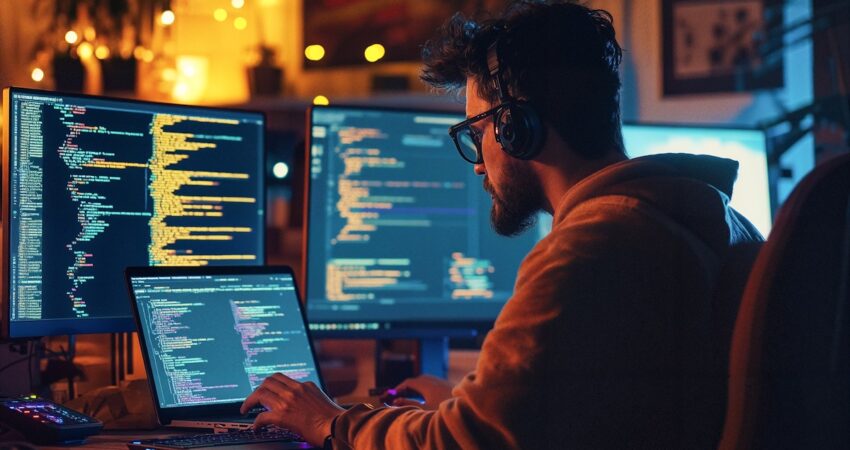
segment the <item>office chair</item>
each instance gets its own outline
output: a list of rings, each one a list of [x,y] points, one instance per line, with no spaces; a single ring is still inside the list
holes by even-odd
[[[727,411],[720,450],[780,449],[815,449],[850,448],[850,330],[848,323],[850,293],[850,155],[844,155],[822,163],[801,181],[780,211],[772,232],[759,254],[744,291],[732,340]]]

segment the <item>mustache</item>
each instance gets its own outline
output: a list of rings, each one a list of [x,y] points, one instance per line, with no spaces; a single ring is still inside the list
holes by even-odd
[[[486,192],[490,194],[494,194],[494,191],[490,182],[487,176],[485,174],[482,184],[483,184],[483,188]]]

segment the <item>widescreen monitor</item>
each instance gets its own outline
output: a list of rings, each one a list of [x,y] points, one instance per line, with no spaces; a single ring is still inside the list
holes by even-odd
[[[491,326],[506,300],[511,296],[519,263],[542,235],[537,228],[517,238],[498,237],[489,222],[490,197],[482,188],[482,178],[474,174],[473,166],[460,159],[447,133],[448,127],[464,119],[461,113],[317,106],[310,113],[307,232],[305,255],[307,312],[311,328],[318,335],[336,334],[421,337],[470,332]]]
[[[2,277],[3,335],[13,337],[128,331],[135,329],[123,275],[127,266],[261,265],[264,261],[264,116],[258,113],[133,101],[13,88],[4,90],[3,116],[2,203],[3,233]]]
[[[771,232],[772,214],[767,161],[766,136],[761,130],[740,128],[726,128],[707,126],[655,125],[643,124],[625,124],[623,128],[624,143],[630,158],[662,153],[683,153],[707,155],[731,159],[739,162],[738,176],[734,185],[730,205],[748,218],[765,237]]]
[[[489,328],[511,294],[519,264],[535,243],[548,232],[551,217],[541,214],[536,227],[517,238],[498,237],[489,225],[490,196],[481,188],[482,179],[457,155],[446,129],[464,118],[461,114],[346,107],[316,107],[310,112],[306,249],[305,259],[307,310],[311,328],[320,336],[440,336],[461,330]],[[770,231],[771,217],[764,135],[757,130],[628,124],[622,129],[630,158],[668,152],[705,154],[734,159],[741,163],[731,205],[745,214],[765,236]]]

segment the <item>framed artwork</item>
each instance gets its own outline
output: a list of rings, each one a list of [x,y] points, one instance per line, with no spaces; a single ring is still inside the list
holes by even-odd
[[[783,87],[782,50],[767,50],[778,48],[769,40],[782,37],[775,32],[782,27],[782,0],[662,0],[663,92],[665,96],[701,93],[736,92]]]
[[[416,61],[421,59],[421,46],[433,36],[438,28],[456,12],[461,11],[468,15],[483,11],[498,11],[506,5],[506,0],[310,0],[303,2],[304,46],[319,44],[325,48],[325,56],[319,61],[304,60],[305,68],[332,67],[365,64],[364,51],[370,44],[381,44],[386,50],[381,62]]]

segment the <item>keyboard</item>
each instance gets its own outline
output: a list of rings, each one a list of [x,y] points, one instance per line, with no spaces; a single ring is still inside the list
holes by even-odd
[[[303,438],[289,430],[273,427],[267,427],[259,430],[240,430],[221,433],[211,433],[170,437],[170,438],[131,441],[127,444],[129,449],[183,449],[227,446],[247,444],[291,442],[302,442]]]

